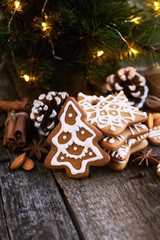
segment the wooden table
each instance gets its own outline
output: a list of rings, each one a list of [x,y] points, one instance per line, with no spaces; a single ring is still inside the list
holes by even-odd
[[[36,167],[31,172],[26,172],[20,169],[16,171],[9,170],[10,165],[15,156],[5,149],[0,146],[0,239],[18,240],[35,239],[39,240],[62,239],[68,240],[72,239],[103,240],[149,240],[160,239],[160,180],[155,172],[155,167],[144,167],[140,168],[132,163],[128,164],[124,171],[120,172],[116,172],[106,167],[99,167],[101,168],[92,167],[90,173],[89,177],[82,179],[69,179],[63,170],[52,171],[45,168],[42,163],[36,161]],[[9,100],[18,99],[18,95],[6,71],[3,68],[0,72],[0,100]],[[129,178],[137,173],[140,169],[145,173],[144,177],[130,180]],[[0,112],[0,128],[5,120],[5,114]],[[153,147],[156,154],[160,152],[160,147]],[[9,161],[1,162],[9,159]]]

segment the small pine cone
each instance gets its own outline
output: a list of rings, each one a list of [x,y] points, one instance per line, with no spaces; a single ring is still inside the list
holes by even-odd
[[[123,90],[128,99],[131,104],[139,108],[141,108],[143,105],[147,97],[148,93],[148,88],[146,85],[146,81],[144,77],[138,73],[137,73],[135,68],[131,67],[125,67],[127,68],[122,68],[118,70],[116,75],[114,74],[112,74],[106,78],[106,87],[107,93],[113,92],[115,93],[120,91]]]
[[[34,122],[34,126],[39,129],[39,132],[41,135],[48,136],[49,134],[56,125],[57,125],[58,121],[57,117],[58,117],[59,112],[67,97],[69,96],[67,92],[57,92],[51,91],[53,92],[48,92],[48,94],[41,94],[38,98],[38,100],[34,100],[33,105],[31,112],[30,117]]]

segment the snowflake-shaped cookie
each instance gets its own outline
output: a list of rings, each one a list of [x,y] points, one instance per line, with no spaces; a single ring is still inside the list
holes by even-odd
[[[87,120],[101,130],[104,134],[114,136],[116,136],[122,133],[128,125],[130,125],[141,122],[146,121],[147,117],[146,113],[141,111],[136,107],[131,106],[123,92],[122,90],[120,93],[113,95],[108,95],[107,97],[99,96],[101,97],[93,96],[89,96],[82,93],[78,93],[78,102],[82,108],[86,111],[87,115]]]

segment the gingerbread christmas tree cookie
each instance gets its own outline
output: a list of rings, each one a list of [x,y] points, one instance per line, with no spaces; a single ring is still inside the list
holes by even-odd
[[[78,104],[74,98],[69,97],[66,101],[61,110],[59,114],[58,118],[60,122],[53,130],[49,136],[47,140],[52,147],[51,151],[50,151],[45,160],[45,166],[48,168],[57,169],[65,168],[67,173],[68,177],[76,178],[80,178],[85,177],[89,175],[89,166],[102,166],[106,165],[110,161],[110,157],[97,143],[103,138],[103,134],[86,120],[87,116],[85,112]]]

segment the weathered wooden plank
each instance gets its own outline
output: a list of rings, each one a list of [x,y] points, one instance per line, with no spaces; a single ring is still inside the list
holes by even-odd
[[[160,181],[156,175],[154,167],[148,169],[144,167],[141,168],[146,175],[142,178],[129,180],[129,177],[135,175],[139,169],[139,167],[129,163],[125,170],[121,172],[116,172],[106,167],[96,168],[92,168],[90,176],[84,179],[68,179],[64,171],[62,170],[54,170],[54,174],[69,202],[79,223],[81,229],[85,238],[89,240],[91,239],[124,240],[151,240],[149,239],[155,240],[159,239],[160,231],[160,224],[159,220],[160,212]],[[160,147],[154,147],[154,152],[160,154]]]
[[[0,187],[1,191],[0,206],[0,239],[7,239],[8,235],[10,239],[22,240],[29,239],[79,239],[77,232],[68,213],[60,193],[59,192],[50,170],[45,169],[43,165],[37,162],[37,166],[33,171],[27,172],[20,169],[13,172],[9,170],[10,162],[0,163]],[[0,71],[0,99],[10,100],[13,99],[17,99],[17,95],[5,71]],[[9,153],[9,151],[3,148],[0,148],[1,157],[1,161],[7,160],[7,158],[13,159],[15,156]],[[4,115],[1,115],[1,120],[4,124]]]
[[[9,230],[11,239],[75,239],[79,239],[61,197],[54,181],[51,175],[51,172],[44,168],[44,166],[37,166],[33,171],[27,172],[22,171],[24,170],[19,170],[12,172],[9,169],[10,162],[5,164],[0,164],[0,180],[1,192],[4,204],[4,209],[6,216],[7,221],[7,226]]]
[[[3,202],[1,198],[1,188],[0,190],[0,239],[3,239],[8,240],[9,238],[8,232],[7,229],[6,220],[4,211]]]

